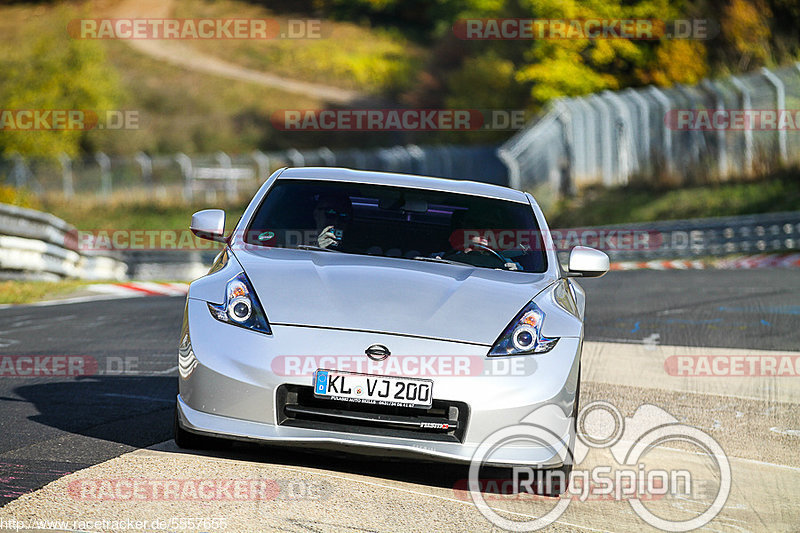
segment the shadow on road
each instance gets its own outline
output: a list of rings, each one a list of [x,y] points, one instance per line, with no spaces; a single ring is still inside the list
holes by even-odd
[[[14,389],[15,393],[35,406],[38,414],[27,417],[32,421],[72,433],[134,447],[145,447],[172,438],[172,414],[177,393],[177,378],[173,376],[124,377],[92,376],[69,381],[47,382],[21,386]]]
[[[28,417],[31,421],[54,427],[63,431],[133,448],[146,448],[157,444],[156,449],[177,453],[192,453],[256,463],[263,463],[310,468],[443,488],[466,487],[469,465],[432,462],[414,456],[390,458],[378,449],[370,456],[331,450],[319,450],[298,446],[272,445],[244,442],[219,441],[215,450],[180,450],[172,439],[173,412],[178,380],[174,377],[114,377],[100,376],[55,383],[39,383],[16,388],[15,393],[35,405],[38,414]],[[494,469],[482,469],[482,477],[494,479],[510,479],[510,470]],[[96,446],[82,446],[78,453],[99,453]],[[90,458],[89,463],[97,462],[97,456]]]

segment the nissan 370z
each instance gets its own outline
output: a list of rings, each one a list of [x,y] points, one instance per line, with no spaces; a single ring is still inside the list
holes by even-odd
[[[480,443],[495,432],[530,415],[566,444],[574,441],[586,295],[574,278],[600,276],[608,270],[608,257],[600,251],[578,246],[570,252],[568,270],[562,269],[541,210],[530,194],[485,183],[331,168],[292,168],[276,171],[257,192],[233,231],[226,236],[224,211],[204,210],[193,215],[190,229],[199,237],[225,243],[208,274],[190,284],[179,346],[179,389],[175,421],[175,440],[181,448],[207,445],[210,437],[373,454],[422,457],[439,461],[469,462]],[[497,450],[491,457],[491,464],[533,466],[544,469],[564,468],[563,454],[551,446],[522,443]]]

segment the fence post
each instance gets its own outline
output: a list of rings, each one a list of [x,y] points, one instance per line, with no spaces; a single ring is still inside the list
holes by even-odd
[[[717,153],[718,163],[718,172],[721,177],[728,178],[728,159],[726,133],[725,128],[716,128],[717,141],[718,147]],[[716,111],[720,112],[724,112],[724,102],[721,94],[713,81],[706,79],[701,83],[714,97],[714,103]]]
[[[453,177],[453,166],[452,155],[450,146],[442,146],[436,151],[440,152],[443,164],[442,167],[442,177],[451,178]]]
[[[584,141],[583,145],[578,147],[584,154],[584,175],[580,177],[582,181],[590,180],[597,176],[601,165],[598,162],[599,151],[597,150],[598,140],[597,118],[595,110],[589,103],[586,98],[578,98],[575,100],[582,109],[585,118]]]
[[[666,118],[672,107],[671,102],[667,96],[656,87],[650,87],[649,90],[650,94],[664,107],[664,113],[662,121],[663,125],[663,147],[666,171],[669,176],[673,173],[674,167],[672,151],[672,133],[667,123]]]
[[[325,166],[332,167],[336,166],[336,157],[334,153],[329,148],[325,147],[321,147],[318,151],[318,153],[323,162],[324,162]]]
[[[266,180],[269,175],[270,167],[270,158],[265,154],[259,150],[254,150],[251,154],[251,156],[254,160],[258,168],[258,181]]]
[[[601,157],[602,179],[604,186],[612,185],[614,181],[613,176],[613,151],[611,143],[612,139],[612,119],[606,103],[598,96],[596,94],[589,96],[588,103],[596,109],[601,119],[598,124],[599,129],[598,131],[601,144]]]
[[[95,155],[95,159],[100,168],[101,176],[101,193],[105,198],[109,197],[112,191],[111,173],[110,170],[111,164],[110,159],[104,152],[97,152]]]
[[[639,120],[637,127],[638,131],[634,136],[637,140],[633,141],[641,148],[638,166],[639,169],[646,165],[646,172],[652,172],[652,167],[650,157],[651,147],[649,113],[649,107],[645,98],[637,91],[633,89],[629,89],[624,92],[631,100],[635,102],[638,110],[637,117]]]
[[[193,200],[192,160],[187,155],[181,152],[175,155],[175,159],[180,167],[184,180],[184,197],[189,201]]]
[[[764,76],[773,86],[776,92],[776,111],[786,110],[786,97],[785,86],[781,80],[773,73],[765,67],[762,67],[761,71]],[[787,130],[782,128],[777,127],[780,163],[783,165],[788,161],[787,136]]]
[[[301,167],[305,166],[305,159],[303,155],[297,150],[293,148],[291,148],[286,151],[286,156],[289,161],[293,167]]]
[[[367,162],[366,157],[362,151],[358,149],[353,149],[354,160],[357,169],[363,169],[367,166]]]
[[[147,155],[141,151],[136,154],[134,159],[140,167],[142,179],[144,183],[148,186],[152,185],[152,159]]]
[[[236,181],[230,172],[225,179],[225,186],[226,196],[229,201],[233,201],[236,199],[238,187]],[[219,167],[230,170],[232,167],[232,160],[230,156],[223,151],[219,151],[215,154],[215,158]]]
[[[748,127],[744,128],[744,165],[746,174],[752,174],[753,168],[753,159],[754,155],[753,144],[753,135],[752,128]],[[746,110],[752,109],[751,98],[750,92],[746,85],[736,76],[731,76],[730,79],[732,84],[741,92],[742,98],[742,108]]]
[[[498,158],[504,163],[508,171],[508,187],[519,190],[521,189],[521,174],[519,162],[517,160],[509,151],[502,148],[498,148],[497,153]]]
[[[62,189],[64,197],[69,198],[74,197],[74,188],[72,166],[72,161],[68,155],[64,153],[60,153],[58,158],[62,168]]]
[[[561,125],[561,140],[564,151],[563,155],[557,162],[559,182],[553,185],[559,197],[572,195],[575,191],[575,187],[573,175],[575,166],[575,161],[573,149],[574,144],[573,119],[572,113],[566,99],[560,99],[555,102],[554,109],[558,110],[556,122]]]
[[[12,173],[14,180],[15,187],[22,188],[26,186],[27,182],[28,170],[25,164],[24,158],[18,153],[14,153],[13,157],[14,163]]]
[[[609,91],[605,91],[601,94],[617,108],[617,123],[622,125],[618,128],[617,145],[618,160],[616,181],[621,184],[627,184],[631,175],[638,171],[639,167],[639,155],[634,138],[638,133],[635,129],[635,125],[630,108],[626,102],[616,93]]]
[[[427,166],[425,163],[425,155],[422,149],[416,145],[412,144],[406,146],[406,150],[411,158],[417,163],[415,164],[412,163],[413,172],[422,175],[427,175]]]

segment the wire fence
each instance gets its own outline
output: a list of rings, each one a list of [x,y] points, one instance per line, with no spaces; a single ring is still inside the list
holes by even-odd
[[[147,195],[179,195],[190,201],[198,195],[234,197],[255,190],[272,171],[283,166],[336,166],[484,181],[533,192],[544,206],[587,185],[616,186],[630,184],[682,186],[764,174],[787,165],[800,163],[800,63],[780,69],[763,69],[749,74],[664,89],[652,86],[555,100],[533,121],[501,146],[409,145],[369,149],[345,149],[287,150],[275,152],[149,155],[142,153],[129,157],[98,154],[76,158],[33,159],[14,156],[0,160],[0,181],[42,193],[70,196],[87,193],[107,196],[120,191],[135,191]]]
[[[38,194],[56,194],[68,198],[78,194],[94,194],[107,197],[120,192],[159,196],[181,196],[188,201],[198,198],[214,198],[220,195],[233,199],[242,194],[252,193],[274,170],[284,166],[337,166],[357,169],[408,173],[460,179],[471,179],[506,185],[507,169],[497,155],[497,146],[428,146],[406,145],[387,148],[332,150],[324,147],[316,150],[288,150],[268,153],[257,151],[245,154],[230,154],[223,152],[195,155],[179,154],[152,156],[140,153],[133,157],[109,156],[103,153],[74,158],[63,155],[56,159],[35,159],[18,156],[0,160],[0,177],[4,176],[7,184],[31,190]]]
[[[775,70],[764,69],[744,75],[717,80],[706,80],[695,86],[677,86],[667,89],[651,87],[613,92],[609,91],[578,98],[564,98],[552,102],[541,116],[501,146],[499,155],[509,167],[509,186],[536,192],[540,201],[551,201],[584,186],[598,184],[608,186],[631,184],[683,185],[727,180],[732,177],[760,175],[800,160],[800,68],[799,64]]]

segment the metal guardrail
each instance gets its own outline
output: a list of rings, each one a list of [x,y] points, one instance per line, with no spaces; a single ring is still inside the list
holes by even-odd
[[[11,279],[25,278],[54,280],[63,278],[100,279],[125,279],[127,268],[117,253],[79,252],[76,248],[74,228],[62,220],[50,214],[6,204],[0,204],[0,278]]]
[[[579,229],[551,230],[561,259],[564,260],[571,246],[583,244],[602,248],[613,261],[667,259],[683,259],[740,254],[780,253],[800,250],[800,211],[763,214],[612,225]]]
[[[602,249],[614,262],[690,259],[739,255],[800,252],[800,211],[752,215],[679,220],[550,230],[561,262],[567,265],[569,252],[574,246],[585,245]],[[131,278],[146,280],[171,279],[178,280],[194,279],[205,274],[218,251],[184,251],[178,250],[162,251],[147,251],[125,252]]]

